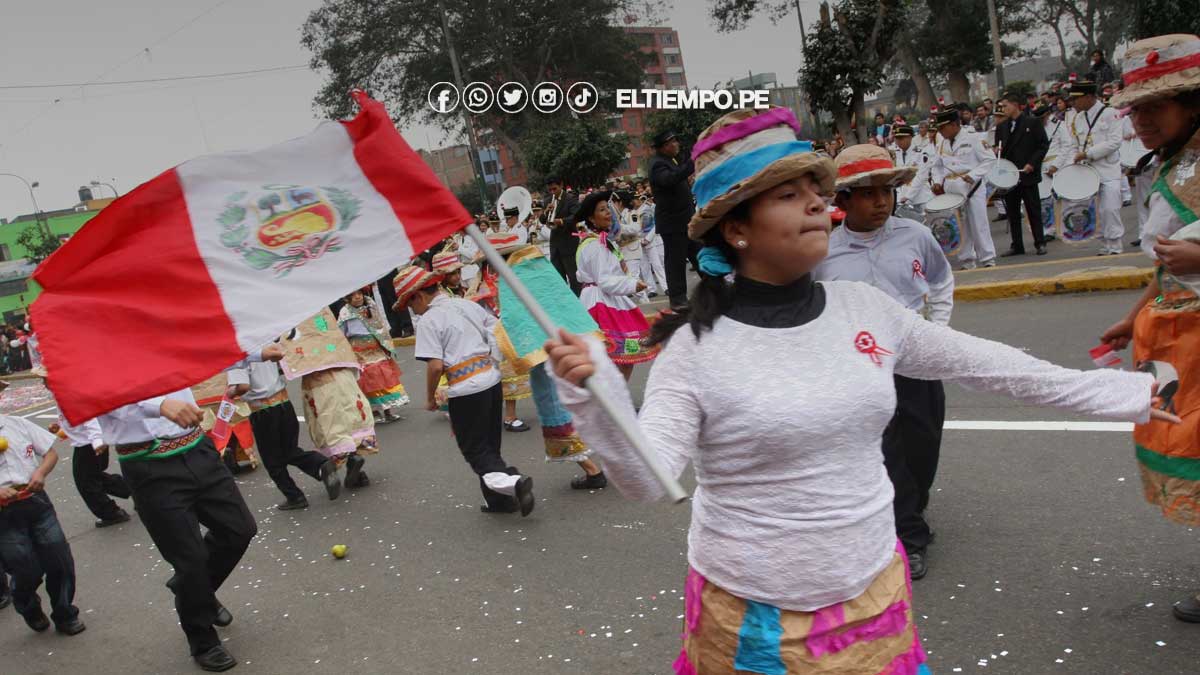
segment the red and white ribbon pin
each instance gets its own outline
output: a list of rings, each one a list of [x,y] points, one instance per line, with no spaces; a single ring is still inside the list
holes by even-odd
[[[913,278],[919,277],[922,279],[926,278],[924,273],[923,268],[919,260],[913,260],[912,265],[913,274]]]
[[[856,337],[854,343],[857,350],[862,353],[867,354],[875,365],[882,367],[882,361],[881,356],[894,355],[890,351],[878,345],[877,341],[871,333],[866,331],[861,331]]]

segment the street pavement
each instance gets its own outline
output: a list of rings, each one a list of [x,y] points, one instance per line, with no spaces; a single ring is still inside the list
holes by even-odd
[[[308,511],[277,513],[271,507],[281,499],[262,468],[237,479],[259,525],[259,535],[219,595],[237,618],[222,634],[244,673],[311,673],[668,674],[679,649],[689,506],[628,503],[612,488],[592,493],[568,489],[574,466],[544,463],[531,400],[518,407],[535,432],[504,435],[505,457],[535,478],[537,508],[530,517],[481,514],[477,480],[457,452],[446,419],[421,409],[423,370],[402,347],[404,382],[416,399],[403,420],[380,428],[382,452],[367,462],[372,485],[329,503],[316,482],[298,476],[313,505]],[[1200,588],[1200,544],[1196,531],[1167,522],[1141,499],[1138,472],[1126,431],[950,430],[946,432],[938,481],[928,514],[939,538],[930,551],[930,575],[913,586],[919,626],[933,672],[1194,674],[1200,650],[1200,626],[1178,623],[1170,614],[1171,603]],[[0,613],[0,648],[6,673],[194,673],[164,582],[171,574],[138,522],[98,531],[74,489],[66,456],[47,485],[74,551],[78,575],[77,603],[89,629],[77,637],[32,633],[11,609]],[[1127,310],[1137,294],[1126,292],[959,304],[952,325],[962,330],[998,339],[1065,366],[1093,368],[1086,352],[1106,325]],[[1073,421],[1079,417],[949,385],[949,427],[967,421]],[[20,412],[46,425],[50,422],[32,382],[21,382],[0,398],[34,406]],[[348,557],[338,562],[328,552],[335,543],[349,546]],[[648,369],[640,367],[632,381],[639,400]]]

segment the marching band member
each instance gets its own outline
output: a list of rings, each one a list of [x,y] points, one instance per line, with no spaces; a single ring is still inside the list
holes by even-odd
[[[1155,152],[1149,152],[1139,159],[1137,166],[1126,170],[1133,181],[1132,192],[1132,197],[1136,210],[1138,222],[1138,238],[1130,244],[1135,247],[1141,247],[1141,241],[1149,214],[1148,202],[1159,163]],[[1137,137],[1133,126],[1131,114],[1122,115],[1122,132],[1123,140],[1127,142]]]
[[[1097,255],[1117,255],[1123,250],[1124,226],[1120,216],[1122,204],[1120,183],[1122,179],[1119,155],[1121,140],[1121,124],[1116,110],[1097,100],[1097,85],[1087,81],[1077,81],[1069,88],[1073,109],[1067,119],[1067,131],[1056,164],[1058,171],[1071,164],[1085,163],[1093,167],[1100,175],[1101,180],[1097,208],[1097,231],[1101,240],[1101,248]]]
[[[987,213],[987,197],[981,183],[992,168],[995,158],[992,152],[985,147],[982,136],[960,125],[959,110],[952,108],[937,113],[936,122],[940,137],[936,146],[936,153],[930,166],[933,194],[938,195],[948,192],[963,195],[966,199],[964,206],[965,219],[963,248],[958,257],[962,264],[962,269],[975,269],[977,262],[984,267],[996,266],[996,254]]]
[[[920,171],[929,165],[929,156],[921,152],[914,147],[914,131],[912,127],[907,125],[895,126],[893,132],[896,144],[895,159],[895,167],[900,168],[914,168],[914,177],[910,178],[908,182],[900,186],[898,190],[898,195],[900,203],[925,204],[932,196],[928,180],[929,176],[928,170]]]
[[[1043,162],[1044,180],[1051,181],[1056,169],[1056,164],[1058,156],[1065,151],[1063,138],[1067,132],[1065,118],[1067,111],[1065,100],[1060,96],[1056,96],[1050,107],[1042,109],[1038,114],[1042,116],[1046,134],[1050,144]],[[1048,241],[1056,239],[1055,224],[1048,219],[1044,224],[1044,239]]]

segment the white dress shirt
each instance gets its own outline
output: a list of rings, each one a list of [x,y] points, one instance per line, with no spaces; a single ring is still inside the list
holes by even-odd
[[[155,397],[121,407],[97,418],[102,430],[105,442],[111,446],[144,443],[159,439],[163,440],[177,438],[188,434],[191,430],[180,427],[161,415],[161,406],[164,400],[170,399],[196,405],[195,399],[190,387],[161,396]]]
[[[475,357],[492,354],[492,350],[489,335],[493,332],[498,322],[495,316],[474,302],[439,294],[434,299],[416,327],[416,340],[414,356],[420,360],[440,359],[447,370],[454,366]],[[499,382],[501,378],[499,369],[494,365],[489,369],[448,387],[447,396],[451,398],[465,396],[485,391]]]
[[[1119,150],[1122,142],[1121,121],[1116,110],[1097,101],[1088,111],[1082,113],[1074,111],[1069,113],[1065,124],[1066,132],[1062,139],[1062,146],[1056,163],[1060,170],[1066,166],[1075,163],[1075,156],[1082,151],[1087,155],[1087,163],[1099,173],[1102,181],[1118,180],[1121,176],[1121,169],[1119,159]]]
[[[63,433],[72,446],[77,448],[87,446],[97,449],[105,445],[103,438],[103,433],[99,423],[96,419],[89,420],[77,426],[70,425],[64,416],[60,414],[58,423]]]

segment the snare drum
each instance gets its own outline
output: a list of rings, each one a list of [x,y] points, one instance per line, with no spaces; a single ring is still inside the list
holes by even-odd
[[[986,177],[988,184],[992,186],[995,194],[1002,195],[1018,185],[1020,177],[1020,171],[1011,161],[1003,159],[997,159],[991,170]]]
[[[1128,169],[1135,168],[1139,160],[1149,151],[1136,135],[1134,138],[1123,142],[1119,150],[1119,158],[1121,166]]]
[[[1059,236],[1062,240],[1071,243],[1080,243],[1095,237],[1097,221],[1096,215],[1100,178],[1098,172],[1090,166],[1075,164],[1065,167],[1055,174],[1052,188],[1059,200],[1057,217]]]
[[[934,197],[925,204],[925,215],[924,222],[931,230],[943,253],[949,256],[957,254],[961,250],[963,243],[962,226],[965,221],[965,213],[964,209],[965,199],[962,195],[946,193]]]
[[[926,205],[932,195],[928,190],[920,191],[918,198],[909,200],[898,205],[895,214],[899,217],[910,219],[923,223]]]

